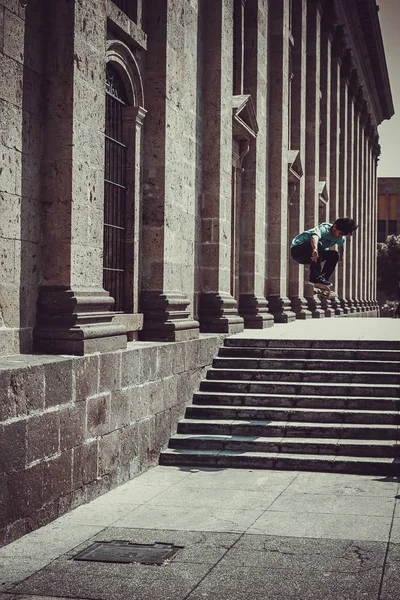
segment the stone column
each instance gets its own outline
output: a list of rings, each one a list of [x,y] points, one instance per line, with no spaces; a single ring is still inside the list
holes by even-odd
[[[105,83],[104,45],[106,34],[106,21],[105,4],[89,0],[84,3],[71,0],[49,0],[45,3],[48,22],[48,38],[46,77],[47,116],[45,134],[45,149],[43,161],[42,220],[43,241],[42,256],[43,272],[38,301],[38,319],[34,333],[35,349],[40,352],[74,354],[125,348],[127,339],[125,326],[113,324],[112,299],[102,286],[102,272],[104,161]]]
[[[361,312],[360,295],[360,270],[361,266],[359,262],[359,245],[361,237],[360,208],[362,200],[361,175],[362,175],[361,152],[361,125],[360,121],[362,100],[360,94],[360,87],[354,90],[354,104],[353,117],[354,129],[353,152],[353,191],[348,216],[355,220],[359,227],[354,235],[347,237],[346,242],[347,247],[351,244],[353,253],[351,262],[352,278],[352,297],[354,312]]]
[[[339,216],[340,171],[340,110],[341,80],[340,73],[343,56],[343,29],[338,27],[335,31],[332,48],[331,75],[331,111],[329,135],[330,139],[330,166],[329,189],[329,222],[334,222]],[[331,280],[335,291],[338,292],[338,274],[341,268],[340,262],[335,271]],[[339,301],[334,301],[332,304],[336,315],[339,316],[344,313]]]
[[[331,201],[330,193],[330,180],[331,158],[330,148],[331,140],[330,131],[331,125],[332,103],[331,92],[332,94],[331,83],[332,48],[333,34],[332,30],[333,14],[329,9],[331,5],[327,5],[324,11],[322,20],[321,43],[321,65],[320,110],[319,161],[319,189],[326,189],[325,199],[320,195],[319,202],[319,222],[324,222],[328,221]],[[321,298],[321,306],[324,311],[326,317],[332,317],[336,314],[331,299]]]
[[[295,314],[291,309],[290,302],[287,296],[288,238],[288,166],[287,162],[289,135],[289,27],[290,5],[289,0],[276,0],[270,4],[269,20],[270,42],[269,97],[269,148],[268,171],[268,242],[267,257],[268,295],[270,311],[274,316],[276,322],[285,323],[295,320]]]
[[[347,194],[345,200],[345,204],[344,215],[352,217],[354,206],[354,174],[355,164],[354,160],[355,138],[355,123],[354,114],[355,92],[357,88],[356,75],[354,70],[350,80],[347,109],[348,115],[347,142]],[[353,279],[354,275],[353,254],[353,245],[354,241],[352,237],[348,237],[346,241],[344,251],[344,260],[346,267],[346,276],[344,284],[345,297],[351,313],[355,312],[353,296]]]
[[[373,138],[372,161],[372,174],[371,178],[372,182],[372,209],[373,207],[372,216],[372,221],[375,225],[373,231],[372,242],[374,250],[373,273],[373,287],[372,292],[373,306],[379,311],[379,305],[377,299],[377,262],[376,258],[377,238],[377,223],[378,201],[377,178],[377,165],[380,153],[379,138],[377,131],[375,129]]]
[[[339,185],[338,212],[337,217],[342,216],[346,216],[347,178],[348,144],[347,145],[348,131],[348,97],[350,69],[350,58],[348,53],[345,53],[341,67],[340,102],[340,145],[339,164],[340,168]],[[338,265],[337,274],[337,291],[340,301],[340,306],[345,314],[350,314],[350,309],[345,294],[345,284],[347,276],[346,261],[344,260]]]
[[[232,333],[243,330],[243,319],[238,315],[237,304],[231,293],[232,185],[232,100],[233,78],[232,52],[233,42],[233,2],[216,2],[212,0],[202,0],[203,18],[203,45],[204,49],[203,80],[203,180],[201,242],[201,291],[199,305],[200,331],[209,332]]]
[[[359,295],[361,310],[364,311],[368,310],[367,293],[367,280],[369,276],[368,272],[370,243],[368,232],[368,221],[367,217],[368,205],[368,191],[367,184],[368,166],[366,152],[366,135],[365,130],[368,118],[367,104],[363,98],[360,119],[360,147],[361,165],[360,194],[359,209],[360,233],[358,240],[357,248],[359,271],[358,279],[360,295]]]
[[[309,0],[307,10],[307,67],[306,90],[306,147],[305,182],[305,229],[315,228],[319,221],[319,161],[320,93],[321,25],[322,8],[318,0]],[[325,318],[325,313],[318,298],[313,295],[313,286],[305,282],[305,296],[308,302],[308,307],[312,314],[313,318]]]
[[[266,204],[267,124],[267,120],[265,116],[267,112],[265,91],[267,87],[268,65],[267,38],[268,3],[263,0],[247,0],[245,8],[244,33],[244,63],[245,67],[243,75],[244,88],[241,93],[250,94],[257,115],[258,131],[256,139],[250,142],[249,152],[244,161],[241,179],[241,215],[239,281],[239,314],[244,319],[245,328],[263,328],[273,325],[274,320],[268,309],[268,303],[265,297],[265,278],[266,262],[265,258]]]
[[[293,179],[289,182],[289,243],[300,232],[304,230],[305,210],[305,179],[303,173],[305,161],[306,102],[307,16],[307,0],[300,0],[292,4],[292,27],[293,45],[291,49],[292,77],[291,87],[290,150],[295,163],[291,162],[289,169]],[[304,268],[289,257],[289,295],[293,312],[295,312],[297,319],[307,319],[312,317],[311,313],[308,309],[307,302],[304,296]]]
[[[139,338],[145,340],[176,341],[198,338],[199,325],[192,315],[193,309],[189,306],[194,286],[194,250],[196,211],[196,197],[193,181],[195,177],[188,165],[188,157],[196,135],[196,115],[193,107],[196,101],[196,87],[197,49],[193,42],[198,36],[187,36],[193,41],[185,46],[184,28],[190,26],[197,35],[198,15],[185,10],[181,1],[172,9],[169,2],[155,0],[147,14],[146,30],[148,42],[145,87],[148,113],[146,117],[143,170],[142,280],[142,290],[140,296],[140,306],[144,316],[144,324]]]

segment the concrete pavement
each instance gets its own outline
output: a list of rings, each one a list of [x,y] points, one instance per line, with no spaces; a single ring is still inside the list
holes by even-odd
[[[221,600],[269,599],[394,600],[400,597],[400,507],[399,480],[394,478],[287,471],[187,469],[156,467],[146,473],[7,546],[0,550],[1,600],[99,599],[106,600],[202,600],[206,598]],[[94,541],[121,540],[145,544],[170,543],[183,547],[170,561],[161,566],[74,561],[73,557]]]
[[[0,549],[0,600],[67,600],[248,600],[395,600],[400,599],[400,487],[398,478],[303,472],[232,469],[201,469],[157,467],[118,488]],[[400,320],[346,318],[278,325],[263,331],[248,331],[238,336],[305,339],[355,339],[400,340]],[[96,542],[120,540],[145,544],[168,543],[182,547],[172,559],[161,566],[74,561],[75,554]]]

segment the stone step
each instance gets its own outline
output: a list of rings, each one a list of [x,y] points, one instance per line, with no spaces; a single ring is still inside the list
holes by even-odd
[[[396,441],[388,440],[354,440],[335,438],[331,439],[327,438],[269,437],[262,437],[217,435],[213,436],[198,434],[176,434],[170,439],[169,447],[194,450],[209,450],[257,452],[273,453],[277,452],[303,454],[319,454],[338,456],[364,456],[394,458],[396,454]]]
[[[381,349],[376,350],[344,348],[340,349],[309,348],[297,347],[286,348],[284,347],[269,348],[246,346],[248,347],[232,346],[228,347],[221,347],[218,352],[218,357],[268,358],[297,359],[308,359],[342,361],[340,360],[361,361],[376,361],[380,362],[385,361],[396,362],[400,361],[400,350]]]
[[[210,391],[200,391],[194,393],[193,402],[196,405],[210,405],[231,406],[293,408],[336,409],[390,411],[400,411],[400,399],[385,397],[373,397],[341,396],[304,395],[300,396],[295,394],[276,395],[274,394],[258,394],[223,392],[217,393]]]
[[[209,380],[200,381],[200,391],[211,391],[216,393],[223,392],[233,392],[239,394],[270,394],[285,395],[289,394],[296,395],[351,396],[380,397],[385,397],[400,398],[400,389],[398,385],[391,385],[383,384],[377,385],[357,383],[359,384],[343,384],[324,382],[319,383],[307,382],[292,382],[268,381],[264,382],[221,380]]]
[[[190,419],[184,418],[178,424],[178,433],[187,434],[230,435],[273,437],[309,437],[355,439],[397,440],[399,429],[397,425],[375,424],[353,424],[343,423],[339,424],[329,423],[314,423],[277,421],[225,420],[209,419],[201,420]]]
[[[334,371],[330,370],[316,371],[308,371],[292,369],[281,370],[275,369],[231,369],[209,368],[207,371],[207,379],[212,380],[253,381],[274,381],[297,382],[312,382],[323,383],[325,382],[345,384],[359,383],[368,384],[388,384],[399,385],[400,377],[399,373],[377,372],[370,372]]]
[[[213,368],[218,369],[259,369],[266,370],[270,369],[283,370],[320,371],[328,370],[331,371],[339,371],[344,370],[352,373],[361,371],[374,372],[386,372],[400,374],[400,361],[374,360],[352,360],[340,358],[335,360],[331,359],[291,358],[249,358],[238,356],[228,358],[218,357],[213,360]]]
[[[382,476],[387,475],[397,475],[399,471],[398,459],[386,458],[321,455],[305,455],[290,453],[278,453],[223,451],[210,450],[206,451],[168,448],[160,454],[160,464],[164,465],[215,468],[252,468],[303,471],[312,471],[346,473],[376,475]]]
[[[292,408],[246,406],[202,405],[192,405],[187,407],[186,412],[186,417],[190,419],[208,419],[253,420],[288,421],[322,423],[338,423],[385,424],[396,425],[400,424],[400,411],[353,410],[339,409],[315,408]]]
[[[337,339],[333,340],[305,339],[271,339],[235,337],[225,337],[224,344],[225,347],[241,347],[264,348],[301,348],[326,349],[330,351],[334,349],[369,350],[400,350],[400,340],[349,340]]]

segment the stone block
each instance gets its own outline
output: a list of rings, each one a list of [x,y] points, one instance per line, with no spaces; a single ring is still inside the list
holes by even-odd
[[[138,453],[138,424],[132,424],[128,426],[123,428],[120,433],[121,439],[121,452],[120,454],[121,464],[125,464],[130,463],[137,457]]]
[[[150,423],[150,452],[153,459],[157,457],[157,460],[161,448],[167,444],[170,438],[171,426],[171,410],[167,410],[152,416]]]
[[[186,343],[185,348],[185,370],[188,371],[198,368],[199,364],[199,348],[200,344],[197,340],[193,340]]]
[[[173,374],[173,370],[174,354],[175,344],[160,344],[157,349],[158,355],[158,377],[163,378],[168,377]]]
[[[90,482],[95,480],[97,476],[98,441],[94,441],[79,446],[73,449],[72,488],[75,490],[82,487]]]
[[[153,415],[165,410],[164,397],[164,387],[162,381],[152,381],[147,384],[148,388],[149,398],[149,402],[150,414]]]
[[[100,392],[116,390],[121,388],[121,352],[118,351],[100,355]]]
[[[6,56],[22,64],[24,63],[24,42],[25,26],[24,21],[15,14],[6,9],[4,12],[4,32],[3,51]]]
[[[22,106],[22,99],[23,65],[6,56],[2,55],[0,71],[0,99],[15,105],[21,108]]]
[[[110,429],[118,429],[125,426],[129,424],[130,418],[130,399],[129,388],[124,388],[121,390],[116,390],[111,393],[110,406]]]
[[[177,387],[178,375],[173,375],[162,380],[163,388],[163,392],[164,404],[165,408],[170,408],[177,404]]]
[[[43,504],[48,504],[59,499],[60,496],[64,496],[72,492],[72,450],[68,450],[53,458],[43,464]]]
[[[44,404],[45,391],[44,372],[44,367],[41,365],[36,365],[19,369],[13,369],[9,371],[5,371],[4,378],[4,382],[7,386],[6,391],[7,397],[6,406],[9,416],[21,416],[43,408]]]
[[[101,438],[98,443],[98,474],[100,477],[106,474],[110,474],[116,472],[120,464],[121,445],[120,432],[118,431],[114,431]]]
[[[27,452],[26,447],[26,420],[19,421],[0,426],[0,475],[9,472],[23,469],[26,463],[26,456]]]
[[[122,352],[121,359],[121,387],[127,387],[139,384],[140,378],[140,359],[141,353],[138,348],[132,349],[128,349]]]
[[[71,402],[72,398],[72,360],[56,360],[55,358],[54,362],[45,365],[45,383],[46,387],[45,392],[45,403],[46,407],[55,406]]]
[[[145,383],[144,385],[136,387],[129,388],[129,392],[130,404],[130,423],[140,421],[150,416],[150,398],[149,385]]]
[[[12,518],[11,514],[11,510],[8,492],[7,479],[5,476],[0,475],[0,529],[5,527],[10,523]],[[0,546],[2,542],[0,535]]]
[[[77,403],[60,411],[59,415],[60,421],[60,451],[63,452],[65,450],[79,446],[84,442],[86,433],[86,413],[85,404],[81,403]]]
[[[171,361],[172,363],[172,372],[175,374],[181,373],[185,371],[185,346],[186,346],[185,342],[178,342],[173,345],[173,352]]]
[[[75,393],[75,401],[80,402],[86,400],[89,396],[93,396],[97,394],[99,389],[99,358],[98,354],[93,356],[88,356],[76,358],[73,359],[73,378]]]
[[[27,516],[32,513],[41,508],[43,501],[43,464],[39,463],[29,468],[8,474],[8,488],[9,498],[12,499],[11,509],[12,519],[17,520]]]
[[[157,347],[155,344],[154,346],[144,347],[140,350],[140,383],[143,383],[155,380],[157,376],[158,370],[158,354]]]
[[[11,282],[16,282],[16,268],[17,266],[15,252],[16,254],[15,245],[15,241],[11,239],[6,239],[2,238],[1,242],[0,251],[0,268],[3,278]],[[0,187],[3,183],[1,180],[1,173],[0,176]]]
[[[86,433],[87,437],[96,437],[104,434],[110,432],[110,392],[87,398],[86,406],[87,416],[87,429]]]
[[[27,462],[31,463],[38,460],[50,457],[59,452],[60,422],[60,417],[59,412],[50,412],[29,418],[27,424]]]

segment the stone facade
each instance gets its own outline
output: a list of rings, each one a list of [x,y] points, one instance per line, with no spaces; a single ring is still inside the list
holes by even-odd
[[[246,328],[262,328],[299,319],[377,315],[375,252],[376,248],[378,125],[394,114],[375,0],[0,0],[0,330],[1,422],[0,427],[2,538],[11,539],[155,463],[160,446],[165,443],[223,336]],[[289,242],[301,230],[340,216],[353,216],[360,224],[335,275],[339,301],[322,303],[314,297],[305,270],[290,259]]]

